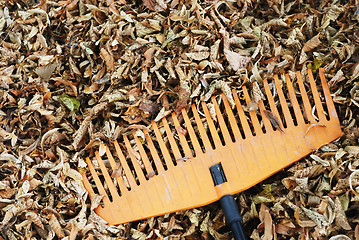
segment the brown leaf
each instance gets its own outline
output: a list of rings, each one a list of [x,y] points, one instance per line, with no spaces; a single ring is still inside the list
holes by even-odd
[[[131,124],[137,123],[141,121],[142,119],[142,111],[138,108],[140,107],[134,106],[129,106],[129,107],[125,113],[124,112],[125,116],[121,116],[124,120],[129,122]]]
[[[4,190],[0,190],[0,198],[4,199],[8,199],[12,197],[18,190],[17,188],[11,188]]]
[[[162,0],[144,0],[143,3],[147,8],[153,11],[160,12],[165,11],[167,8],[167,4]]]
[[[351,79],[354,80],[358,78],[359,76],[359,62],[355,64],[352,68],[352,74]]]
[[[114,71],[114,67],[115,61],[113,55],[108,52],[105,48],[102,48],[100,51],[100,55],[103,61],[105,61],[107,67],[109,71]]]
[[[319,228],[326,227],[329,225],[328,219],[323,215],[317,212],[318,211],[311,210],[302,206],[301,207],[301,208],[308,218],[312,220],[312,221],[316,223],[316,224]]]
[[[305,43],[302,49],[302,52],[307,52],[312,50],[320,45],[321,43],[320,39],[322,35],[323,34],[319,33],[318,34]]]
[[[224,54],[231,67],[232,67],[234,71],[238,71],[239,69],[246,68],[251,60],[251,58],[249,57],[244,56],[238,53],[231,51],[227,49],[224,49]]]
[[[69,60],[70,67],[73,72],[77,75],[81,75],[81,73],[77,66],[76,65],[76,64],[72,57],[70,57]]]
[[[185,55],[190,58],[197,61],[202,61],[200,60],[207,59],[209,57],[210,53],[211,52],[204,51],[200,51],[202,52],[196,52],[186,53]]]
[[[275,114],[270,111],[266,110],[264,110],[264,113],[271,123],[275,129],[277,129],[282,132],[284,132],[282,128],[281,129],[279,120]]]
[[[120,14],[117,9],[116,6],[115,1],[113,0],[107,0],[107,5],[108,5],[110,10],[118,16],[120,15]],[[117,0],[116,3],[121,4],[126,4],[126,0]]]
[[[86,134],[91,121],[91,116],[87,116],[83,121],[81,125],[74,135],[73,137],[72,147],[73,145],[74,149],[77,149],[80,142],[84,136]]]
[[[312,227],[316,226],[316,223],[314,221],[302,220],[300,219],[299,208],[296,208],[294,212],[294,216],[296,220],[298,225],[301,227]]]
[[[54,84],[58,85],[63,84],[69,86],[73,92],[73,94],[71,93],[69,94],[76,96],[78,95],[78,92],[76,86],[77,84],[73,82],[68,80],[61,77],[58,77],[51,79],[57,82]]]
[[[269,240],[273,239],[273,223],[272,218],[269,212],[269,208],[262,203],[261,206],[259,213],[259,217],[262,222],[263,224],[264,222],[264,234],[261,238],[265,240]]]
[[[190,93],[187,87],[180,87],[178,93],[179,98],[177,102],[175,112],[178,113],[184,108],[188,105],[188,102],[190,98]]]
[[[153,47],[152,47],[148,49],[147,49],[145,53],[144,54],[145,59],[144,64],[145,67],[150,65],[151,61],[152,63],[153,56],[157,48]]]
[[[89,86],[84,86],[84,93],[87,94],[91,94],[99,89],[99,84],[95,83],[93,83]]]
[[[150,129],[147,127],[143,125],[133,124],[129,126],[128,129],[138,129],[143,130],[149,132],[150,132]]]
[[[181,110],[182,109],[187,106],[188,101],[190,98],[190,89],[188,80],[186,75],[180,66],[176,66],[175,69],[176,72],[179,77],[180,81],[180,85],[178,89],[178,99],[175,110],[176,113],[180,112]]]
[[[35,141],[29,146],[23,150],[19,152],[20,157],[21,156],[26,155],[30,153],[34,150],[35,150],[37,146],[40,141],[40,138],[39,138]],[[1,130],[0,132],[0,138],[1,136]]]
[[[264,112],[266,116],[270,121],[273,127],[276,129],[280,130],[280,132],[284,132],[280,125],[279,119],[270,111],[266,110],[264,110]]]
[[[261,100],[265,100],[265,97],[260,88],[257,81],[252,84],[252,93],[254,101],[258,103]]]
[[[167,110],[163,107],[159,112],[156,117],[154,121],[157,122],[161,120],[161,119],[165,117],[171,113],[171,111]]]
[[[185,136],[186,136],[187,132],[187,130],[186,130],[180,126],[179,125],[176,129],[179,133]]]
[[[142,121],[142,117],[140,116],[133,116],[127,115],[129,116],[121,116],[122,119],[126,121],[130,124],[133,124],[138,123]]]
[[[70,240],[76,240],[76,238],[78,234],[80,229],[79,230],[78,225],[76,221],[73,221],[71,224],[71,230],[70,234],[68,238]]]
[[[42,184],[44,183],[40,180],[34,178],[29,181],[30,185],[30,190],[34,190],[35,189]]]
[[[49,144],[53,144],[58,141],[64,138],[64,137],[65,136],[58,132],[59,128],[55,128],[51,130],[50,130],[45,133],[41,139],[41,149],[43,149],[45,143]]]
[[[44,227],[42,223],[41,218],[34,212],[27,212],[25,215],[26,219],[28,219],[32,221],[33,223],[42,229],[44,229]]]
[[[159,108],[158,104],[155,103],[150,100],[146,99],[144,99],[140,102],[139,107],[139,109],[144,112],[152,115],[156,115],[158,113],[159,109]]]
[[[335,223],[342,228],[347,231],[352,229],[349,223],[344,211],[341,203],[339,197],[335,197],[334,202],[335,206],[334,210],[335,214]]]
[[[292,191],[296,186],[297,185],[294,177],[286,177],[288,178],[284,178],[282,179],[282,183],[288,190]]]
[[[46,81],[49,80],[49,79],[55,70],[58,66],[58,64],[56,61],[55,63],[49,64],[45,66],[38,67],[35,71],[36,74],[41,77]]]
[[[295,233],[297,229],[293,223],[289,222],[289,224],[282,221],[282,222],[276,225],[275,229],[276,233],[284,235],[291,236]]]
[[[60,224],[55,215],[56,214],[51,214],[49,222],[49,224],[51,228],[59,238],[64,238],[65,236],[65,234]]]
[[[13,72],[16,66],[12,65],[11,66],[0,69],[0,86],[1,86],[5,88],[9,88],[9,84],[13,83],[12,78],[11,80],[11,75]]]

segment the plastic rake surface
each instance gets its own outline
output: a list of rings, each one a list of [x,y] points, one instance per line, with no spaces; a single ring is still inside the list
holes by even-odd
[[[122,143],[114,142],[115,151],[111,152],[107,146],[105,155],[100,157],[98,152],[92,162],[88,157],[87,162],[91,175],[83,174],[84,184],[91,198],[97,193],[103,196],[101,205],[96,209],[97,213],[110,224],[119,224],[200,206],[216,201],[223,195],[234,194],[249,188],[329,142],[333,141],[342,135],[337,115],[324,74],[323,69],[319,69],[319,80],[321,84],[316,85],[311,70],[307,76],[308,81],[304,83],[299,71],[296,75],[296,80],[292,83],[288,75],[285,75],[285,81],[280,81],[276,75],[273,82],[263,82],[266,101],[258,101],[259,111],[244,111],[245,105],[251,102],[247,89],[243,87],[243,99],[233,90],[233,97],[236,107],[231,107],[224,95],[220,96],[220,103],[214,97],[211,101],[217,118],[213,119],[205,102],[201,106],[201,112],[193,105],[189,111],[182,110],[182,116],[174,115],[158,123],[152,122],[152,133],[144,132],[142,138],[135,136],[130,140],[124,135]],[[209,169],[211,165],[221,163],[228,182],[215,187]],[[284,88],[288,94],[284,95]]]

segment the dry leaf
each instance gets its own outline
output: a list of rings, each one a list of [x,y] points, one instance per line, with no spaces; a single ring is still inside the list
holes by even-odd
[[[153,11],[160,12],[164,11],[168,8],[167,7],[166,3],[162,0],[144,0],[143,3],[147,8]]]
[[[227,60],[234,71],[237,71],[243,68],[246,68],[248,64],[251,60],[251,58],[244,56],[241,55],[241,54],[225,49],[224,48],[224,53]]]
[[[55,70],[58,66],[59,65],[56,61],[55,63],[49,64],[45,66],[38,67],[35,71],[35,73],[41,77],[46,81],[50,79],[51,76]]]
[[[77,75],[81,75],[81,72],[76,65],[75,60],[74,62],[73,58],[70,57],[69,59],[69,63],[72,71]]]
[[[17,188],[8,188],[10,189],[0,190],[0,198],[4,199],[8,199],[12,197],[18,190]]]
[[[286,222],[282,221],[281,223],[277,224],[276,223],[275,229],[276,233],[283,235],[292,236],[297,230],[296,226],[291,222]]]
[[[328,221],[325,216],[324,216],[320,214],[315,211],[308,209],[304,207],[301,207],[301,208],[304,212],[310,219],[316,223],[319,228],[326,227],[329,225]]]
[[[34,212],[27,212],[25,215],[26,219],[28,219],[36,225],[42,229],[44,229],[44,227],[42,223],[41,218]]]
[[[345,235],[344,235],[340,234],[342,235],[337,235],[330,238],[329,240],[351,240],[351,238]]]
[[[109,71],[114,71],[115,65],[114,67],[115,62],[114,58],[111,53],[110,53],[104,48],[102,48],[100,52],[100,55],[103,60],[103,62],[104,60]]]
[[[64,238],[65,236],[65,234],[60,224],[55,215],[56,214],[51,214],[49,221],[49,224],[51,228],[59,238]]]
[[[159,112],[155,119],[153,120],[156,122],[160,121],[161,119],[167,116],[172,112],[168,110],[168,111],[163,107]]]
[[[14,82],[11,80],[11,75],[15,68],[14,64],[13,66],[12,64],[11,66],[2,68],[0,71],[0,86],[1,86],[8,89],[10,84]]]
[[[210,54],[210,52],[202,51],[203,52],[198,52],[186,53],[185,55],[190,58],[197,61],[200,61],[208,58]]]
[[[267,240],[272,240],[273,238],[274,231],[273,227],[273,223],[271,215],[270,215],[268,207],[266,207],[262,202],[261,207],[259,213],[259,217],[262,222],[263,224],[264,222],[264,234],[262,237],[262,239]]]
[[[320,32],[319,34],[318,34],[305,43],[302,49],[302,53],[303,51],[304,53],[312,50],[320,45],[321,43],[320,39],[322,35],[321,34]]]
[[[274,128],[275,129],[277,129],[281,131],[279,132],[284,132],[280,125],[280,121],[279,120],[271,111],[265,110],[264,109],[265,116],[269,119],[271,123]]]
[[[145,53],[144,54],[145,59],[144,64],[145,67],[150,65],[151,61],[152,63],[153,56],[155,52],[158,49],[153,47],[148,49],[147,49]]]
[[[252,92],[254,101],[258,103],[260,100],[264,100],[266,99],[260,88],[258,84],[258,82],[254,82],[252,85]]]
[[[352,229],[347,219],[341,203],[339,198],[337,197],[335,197],[334,202],[335,206],[334,208],[335,216],[335,220],[336,224],[345,230],[347,230],[347,231]]]

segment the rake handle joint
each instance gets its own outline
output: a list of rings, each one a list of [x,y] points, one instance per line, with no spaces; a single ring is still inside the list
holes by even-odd
[[[230,226],[232,231],[233,236],[235,240],[246,240],[246,238],[242,226],[243,221],[238,208],[237,204],[234,199],[233,195],[228,194],[220,197],[219,201],[224,213],[226,221],[226,224]],[[226,183],[227,181],[225,174],[222,167],[220,163],[211,165],[210,170],[213,180],[215,187],[219,187],[222,184]]]

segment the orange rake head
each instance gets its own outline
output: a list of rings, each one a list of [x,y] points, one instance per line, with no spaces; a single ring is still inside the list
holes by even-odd
[[[211,104],[202,103],[200,111],[193,104],[190,111],[182,110],[182,114],[178,116],[174,114],[168,119],[163,118],[160,123],[152,122],[152,131],[134,135],[131,139],[124,135],[123,143],[114,142],[115,151],[111,151],[107,146],[106,153],[101,158],[98,152],[94,160],[86,159],[91,175],[83,174],[84,184],[91,198],[95,193],[103,195],[102,204],[95,211],[110,224],[120,224],[204,205],[218,200],[223,196],[240,192],[247,189],[319,148],[323,145],[334,140],[342,135],[339,122],[326,80],[323,69],[319,69],[319,77],[321,84],[316,85],[312,72],[308,70],[307,81],[303,82],[301,75],[297,71],[296,80],[292,82],[287,74],[282,81],[275,75],[273,83],[264,80],[263,84],[266,100],[258,102],[259,111],[253,111],[244,106],[250,103],[251,99],[245,85],[240,98],[234,90],[230,100],[234,104],[233,109],[224,94],[217,99],[213,98]],[[214,165],[220,165],[225,175],[225,181],[220,185],[215,184],[209,169]]]

